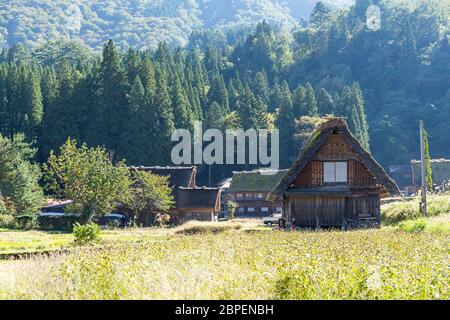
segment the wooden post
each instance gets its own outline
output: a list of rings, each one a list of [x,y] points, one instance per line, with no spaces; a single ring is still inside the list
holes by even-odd
[[[424,136],[424,121],[420,119],[420,138],[421,160],[421,174],[422,190],[421,211],[424,216],[427,216],[427,197],[426,199],[427,194],[426,167],[425,145]]]

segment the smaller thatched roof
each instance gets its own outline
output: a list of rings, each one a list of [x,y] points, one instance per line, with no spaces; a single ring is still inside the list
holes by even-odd
[[[195,188],[179,188],[177,208],[180,209],[203,209],[220,210],[220,188],[197,187]]]
[[[228,191],[233,192],[270,192],[276,187],[278,183],[287,171],[288,170],[271,170],[264,170],[244,171],[237,171],[233,172],[232,180]]]
[[[196,184],[195,177],[196,179],[196,166],[186,167],[176,166],[172,167],[168,166],[167,167],[155,166],[141,166],[139,167],[130,167],[136,170],[150,172],[156,175],[163,176],[169,176],[169,185],[175,189],[179,187],[194,187]]]
[[[314,132],[298,158],[282,178],[273,191],[269,194],[268,199],[274,201],[281,198],[291,184],[293,184],[297,178],[310,162],[319,150],[325,143],[330,135],[337,132],[344,134],[344,140],[360,158],[366,168],[377,180],[381,187],[384,194],[388,194],[392,196],[400,195],[400,190],[396,184],[387,174],[380,164],[371,156],[369,152],[365,150],[356,138],[350,131],[344,118],[328,118],[326,122],[322,123]]]

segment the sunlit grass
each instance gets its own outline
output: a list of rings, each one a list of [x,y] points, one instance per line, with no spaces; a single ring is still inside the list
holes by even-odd
[[[422,217],[420,210],[420,197],[415,198],[407,201],[399,201],[386,204],[381,207],[382,221],[384,225],[396,224],[402,221],[417,219]],[[427,198],[427,211],[429,217],[437,216],[443,214],[450,213],[450,194],[446,194],[444,195],[429,195]]]
[[[106,245],[90,247],[77,247],[68,253],[0,263],[0,299],[237,299],[446,299],[450,298],[448,276],[449,238],[446,234],[425,232],[411,233],[381,229],[377,230],[344,232],[336,231],[328,232],[232,231],[223,233],[195,235],[155,234],[142,241],[108,241]]]

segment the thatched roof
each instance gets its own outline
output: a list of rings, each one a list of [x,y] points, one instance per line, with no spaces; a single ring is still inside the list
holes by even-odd
[[[209,209],[220,210],[220,188],[195,187],[197,188],[179,188],[177,207],[179,209]]]
[[[376,178],[380,185],[383,192],[392,196],[401,194],[396,184],[387,174],[380,164],[371,156],[369,152],[364,149],[356,138],[349,130],[345,119],[341,118],[328,118],[328,120],[319,126],[314,132],[299,157],[283,177],[274,190],[269,195],[269,200],[274,201],[281,198],[290,185],[294,183],[297,178],[314,157],[319,150],[325,143],[330,135],[337,132],[344,134],[344,140],[360,158],[368,171]]]
[[[132,169],[143,171],[150,172],[156,175],[163,176],[169,176],[169,185],[175,189],[179,187],[194,187],[196,184],[195,178],[196,176],[196,166],[186,167],[177,166],[171,167],[149,166],[145,167],[144,165],[140,167],[132,167]]]
[[[233,175],[230,187],[228,191],[233,192],[270,192],[276,187],[278,183],[287,171],[288,170],[277,170],[269,172],[268,170],[255,170],[253,171],[247,171],[233,172]]]

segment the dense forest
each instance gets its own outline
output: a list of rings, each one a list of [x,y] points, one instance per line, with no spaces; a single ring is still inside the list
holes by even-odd
[[[30,49],[22,43],[16,43],[3,49],[0,58],[0,133],[8,138],[21,131],[38,149],[36,159],[41,162],[47,159],[49,152],[62,144],[70,137],[93,146],[104,145],[117,160],[124,159],[131,165],[170,165],[170,135],[174,128],[192,128],[194,120],[203,120],[206,127],[227,128],[279,128],[281,140],[281,165],[286,168],[298,150],[286,147],[297,144],[303,123],[312,117],[332,114],[347,117],[351,129],[362,143],[383,165],[407,163],[418,156],[418,120],[423,118],[428,128],[431,155],[435,157],[449,157],[450,129],[450,81],[449,3],[437,1],[383,1],[359,0],[349,8],[334,10],[319,2],[315,6],[308,21],[299,22],[291,31],[263,21],[254,28],[237,29],[231,34],[212,29],[192,32],[185,47],[175,46],[173,42],[160,42],[155,50],[142,50],[141,46],[123,50],[112,41],[105,43],[101,56],[92,54],[77,42],[51,42],[42,47]],[[374,2],[380,6],[382,14],[381,30],[368,30],[366,23],[366,8]],[[223,177],[230,168],[212,170],[215,180]]]
[[[76,40],[97,51],[101,51],[103,44],[110,39],[114,40],[117,46],[122,49],[130,47],[137,49],[156,49],[159,42],[165,42],[172,46],[184,46],[188,43],[190,34],[195,30],[208,29],[217,30],[214,34],[217,40],[222,41],[227,39],[221,33],[233,32],[235,30],[254,26],[259,22],[266,19],[270,24],[281,25],[289,29],[297,25],[297,20],[309,16],[317,0],[161,0],[70,0],[16,0],[0,3],[0,46],[19,42],[34,48],[45,47],[48,39],[60,41],[64,39]],[[354,0],[324,0],[333,8],[349,6]]]

